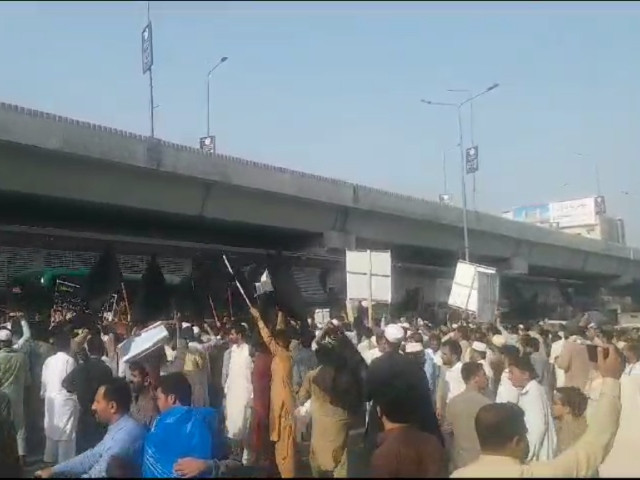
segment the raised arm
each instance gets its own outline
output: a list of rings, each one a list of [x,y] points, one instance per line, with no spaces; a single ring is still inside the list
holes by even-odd
[[[521,476],[536,477],[585,478],[593,475],[610,451],[619,426],[621,408],[619,379],[623,370],[623,365],[619,354],[615,351],[613,346],[609,346],[610,351],[609,356],[605,361],[601,348],[598,349],[598,368],[604,378],[600,396],[596,404],[592,419],[582,437],[571,447],[554,460],[545,462],[535,462],[525,467],[526,472]]]
[[[22,349],[23,346],[25,346],[26,342],[31,339],[31,333],[29,325],[26,318],[22,317],[20,322],[23,333],[22,337],[18,340],[14,346],[15,349],[18,350]]]
[[[285,350],[284,348],[278,345],[271,333],[263,321],[258,310],[252,307],[251,309],[251,313],[257,325],[261,335],[265,343],[269,349],[272,355],[276,356],[275,355]]]

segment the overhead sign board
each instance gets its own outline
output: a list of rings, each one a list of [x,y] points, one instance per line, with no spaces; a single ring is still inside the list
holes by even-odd
[[[151,22],[149,22],[142,31],[142,70],[144,75],[152,68],[153,64],[153,54],[152,33],[152,29]]]
[[[200,149],[205,152],[208,153],[215,153],[216,147],[216,141],[215,136],[206,136],[200,138]]]
[[[473,146],[466,149],[465,161],[466,165],[466,174],[472,174],[476,173],[479,169],[478,156],[478,146]]]

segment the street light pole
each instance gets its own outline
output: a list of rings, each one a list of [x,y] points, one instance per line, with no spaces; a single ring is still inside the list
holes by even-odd
[[[209,70],[207,77],[207,101],[206,99],[207,105],[207,136],[211,136],[211,105],[210,101],[211,79],[213,72],[222,64],[228,60],[228,57],[224,56]]]
[[[479,97],[497,88],[499,84],[495,83],[480,93],[470,97],[460,103],[455,103],[433,102],[422,99],[421,102],[428,105],[449,107],[456,109],[458,120],[458,131],[461,168],[461,182],[462,192],[461,192],[463,212],[463,225],[464,247],[465,260],[468,262],[470,258],[470,252],[468,230],[468,215],[466,187],[465,155],[464,151],[462,115],[462,107]]]
[[[595,180],[596,192],[599,197],[601,194],[601,186],[600,181],[599,168],[598,161],[594,159],[594,166]],[[583,154],[578,152],[574,152],[574,155],[581,158],[586,158],[588,157]]]
[[[459,145],[461,168],[461,181],[462,193],[463,215],[463,224],[464,246],[465,260],[469,262],[470,253],[468,233],[468,213],[467,204],[466,181],[465,163],[463,141],[463,135],[462,114],[461,110],[462,104],[457,106],[459,137]]]

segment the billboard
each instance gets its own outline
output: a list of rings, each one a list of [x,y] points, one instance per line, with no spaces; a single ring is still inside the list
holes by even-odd
[[[542,223],[551,221],[551,208],[549,204],[540,204],[538,205],[526,206],[513,209],[513,219],[519,221],[531,223]]]
[[[599,197],[589,197],[580,199],[551,203],[551,216],[554,222],[558,222],[559,228],[563,228],[587,225],[596,225],[598,221],[599,208],[596,199]]]
[[[597,196],[559,202],[518,207],[506,212],[501,213],[503,217],[522,222],[547,225],[552,223],[554,228],[560,229],[579,226],[589,226],[598,224],[598,217],[606,212],[605,200],[603,196]]]

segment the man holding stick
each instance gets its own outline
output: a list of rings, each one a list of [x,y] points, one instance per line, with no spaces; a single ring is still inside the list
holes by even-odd
[[[273,336],[263,321],[258,310],[251,306],[251,313],[256,322],[261,335],[273,357],[271,367],[272,378],[271,385],[270,420],[269,420],[271,440],[275,442],[275,453],[277,466],[282,478],[295,478],[295,431],[294,418],[295,404],[292,380],[292,358],[289,348],[289,338],[285,329],[277,329]]]

